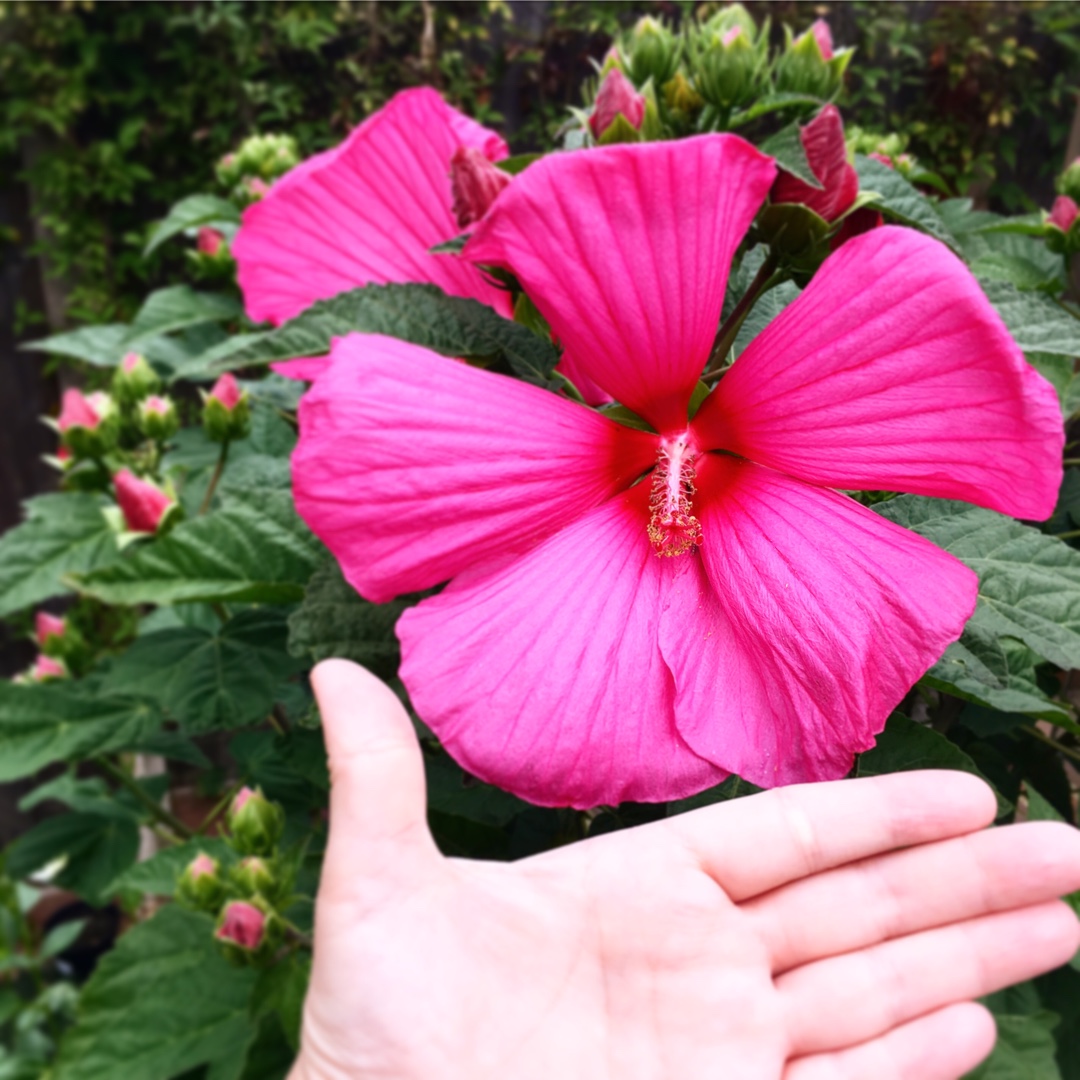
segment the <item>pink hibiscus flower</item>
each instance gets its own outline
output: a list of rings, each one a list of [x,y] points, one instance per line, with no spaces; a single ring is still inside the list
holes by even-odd
[[[959,634],[976,601],[977,577],[953,557],[832,489],[891,489],[968,501],[1025,518],[1046,518],[1055,506],[1064,437],[1055,393],[1025,360],[965,266],[941,244],[909,229],[886,227],[853,239],[827,260],[807,288],[743,353],[692,417],[688,406],[714,342],[731,258],[775,179],[774,163],[734,135],[555,154],[528,168],[499,198],[464,250],[475,263],[510,268],[591,379],[654,429],[636,430],[543,390],[374,334],[342,338],[301,405],[301,437],[293,462],[297,507],[362,595],[376,602],[451,580],[399,620],[403,679],[419,714],[467,770],[539,804],[580,806],[686,797],[734,772],[763,786],[842,777],[914,682]]]

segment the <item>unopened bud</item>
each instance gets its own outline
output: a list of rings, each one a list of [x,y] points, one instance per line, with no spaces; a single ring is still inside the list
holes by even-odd
[[[43,654],[39,654],[23,680],[39,683],[68,678],[68,669],[63,661]]]
[[[144,356],[134,352],[128,352],[122,359],[115,371],[112,384],[113,393],[118,400],[126,405],[133,405],[149,394],[154,392],[161,386],[159,378]]]
[[[275,890],[276,880],[270,864],[267,860],[258,856],[250,856],[243,859],[232,871],[232,878],[242,893],[249,896],[260,895],[271,898]]]
[[[767,40],[755,43],[752,30],[748,30],[742,18],[749,19],[744,11],[734,22],[726,18],[708,21],[692,38],[690,46],[696,85],[705,101],[724,113],[751,100],[758,94],[767,64]]]
[[[39,610],[35,616],[35,638],[40,649],[44,652],[51,647],[53,642],[63,638],[66,630],[66,623],[64,619]]]
[[[218,230],[204,226],[198,229],[197,238],[197,249],[199,253],[212,257],[217,256],[222,249],[225,242],[224,234]]]
[[[203,416],[204,429],[211,440],[220,442],[246,437],[250,430],[250,414],[249,397],[246,391],[241,390],[234,376],[229,372],[218,379],[209,393],[203,392],[204,407]]]
[[[154,484],[137,477],[127,469],[122,469],[114,477],[114,491],[127,528],[131,532],[152,534],[158,532],[177,505],[176,501]]]
[[[601,143],[636,141],[645,117],[646,102],[644,96],[636,91],[633,85],[619,69],[613,68],[605,77],[597,94],[594,110],[589,119],[589,125],[594,137]]]
[[[826,61],[832,60],[834,56],[833,40],[830,27],[824,19],[818,18],[811,26],[807,33],[812,35],[818,46],[822,58]]]
[[[1080,211],[1076,201],[1066,195],[1059,195],[1056,199],[1046,221],[1045,239],[1048,247],[1053,252],[1070,257],[1080,252],[1080,225],[1076,225]]]
[[[1065,233],[1069,232],[1080,213],[1080,208],[1072,198],[1066,195],[1061,195],[1056,198],[1048,218],[1048,223]]]
[[[115,441],[116,427],[115,409],[108,395],[100,392],[85,396],[78,389],[72,388],[65,391],[57,424],[62,442],[78,457],[98,457],[111,448]]]
[[[177,887],[177,898],[182,902],[198,910],[218,911],[225,895],[225,886],[220,876],[219,861],[201,851],[185,868],[180,876]]]
[[[140,431],[148,438],[158,441],[163,441],[175,434],[179,427],[179,420],[175,404],[170,398],[156,395],[150,395],[139,403],[137,410],[137,420]]]
[[[450,165],[450,175],[454,214],[459,228],[466,229],[481,219],[501,192],[511,181],[512,177],[493,164],[479,149],[461,146],[453,153]]]
[[[220,913],[214,936],[224,948],[227,957],[237,963],[245,963],[270,957],[281,941],[284,929],[281,921],[272,908],[260,899],[256,898],[249,901],[237,900],[229,902]]]
[[[789,30],[787,44],[776,65],[775,84],[777,92],[808,95],[824,99],[832,98],[841,88],[844,73],[852,55],[852,48],[835,51],[829,26],[820,18],[805,32],[792,40]]]
[[[801,129],[800,137],[811,171],[822,185],[821,189],[815,188],[791,174],[780,169],[770,194],[770,201],[773,205],[789,203],[802,204],[820,216],[825,222],[833,222],[850,208],[858,196],[859,184],[857,173],[848,161],[842,118],[834,105],[828,105],[807,125]]]
[[[234,798],[228,816],[228,826],[236,847],[245,855],[271,856],[281,836],[284,826],[284,815],[280,807],[266,799],[260,791],[244,787]]]
[[[634,26],[624,44],[622,52],[626,56],[630,75],[636,86],[642,86],[650,77],[656,87],[661,87],[673,77],[678,67],[681,51],[680,39],[660,21],[647,16],[640,19]]]

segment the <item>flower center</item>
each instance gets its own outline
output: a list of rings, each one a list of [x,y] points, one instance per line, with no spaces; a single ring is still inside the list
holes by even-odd
[[[670,557],[684,554],[702,543],[702,529],[699,521],[692,513],[692,497],[696,493],[694,461],[696,455],[690,445],[688,432],[678,436],[666,438],[661,441],[652,480],[649,504],[651,515],[647,530],[648,536],[657,556]]]

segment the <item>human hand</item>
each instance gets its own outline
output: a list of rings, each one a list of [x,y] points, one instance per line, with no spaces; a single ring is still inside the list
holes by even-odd
[[[955,1080],[990,1052],[995,1032],[990,1014],[971,999],[1067,962],[1080,944],[1080,926],[1068,907],[1052,898],[1080,887],[1080,832],[1062,824],[1036,823],[982,831],[995,817],[995,800],[986,785],[967,774],[923,772],[780,789],[580,843],[511,864],[444,859],[426,827],[423,761],[410,721],[393,693],[366,671],[344,661],[328,661],[313,672],[332,766],[331,832],[317,905],[314,966],[293,1080],[674,1080],[723,1075],[748,1080]]]

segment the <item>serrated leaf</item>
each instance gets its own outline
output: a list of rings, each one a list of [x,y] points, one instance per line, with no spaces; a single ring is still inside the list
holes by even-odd
[[[131,889],[150,895],[163,896],[173,896],[181,873],[198,854],[204,853],[216,859],[225,867],[237,862],[238,857],[226,841],[218,837],[200,837],[181,844],[166,848],[147,859],[128,868],[111,883],[110,890]]]
[[[128,324],[104,324],[86,327],[21,344],[20,348],[27,351],[41,351],[82,361],[100,367],[112,367],[118,364],[124,352],[124,344],[130,332]]]
[[[1053,1032],[1058,1023],[1058,1014],[1045,1011],[1024,1015],[995,1015],[998,1032],[997,1042],[991,1056],[978,1067],[966,1075],[965,1080],[1061,1080],[1061,1074],[1056,1061],[1056,1045]]]
[[[1080,554],[1061,541],[1003,515],[962,503],[905,495],[873,507],[884,518],[911,529],[953,554],[979,575],[979,602],[967,629],[974,629],[985,639],[1004,635],[1018,639],[1040,656],[1066,669],[1080,666]]]
[[[213,940],[213,922],[208,916],[171,905],[129,931],[102,961],[82,992],[75,1025],[63,1037],[52,1080],[99,1080],[116,1076],[117,1063],[122,1063],[124,1080],[168,1080],[196,1067],[231,1055],[237,1045],[246,1045],[252,1034],[248,1006],[256,975],[252,969],[231,967],[225,960]]]
[[[286,627],[283,613],[272,610],[245,610],[214,631],[191,627],[164,630],[141,636],[115,661],[102,686],[152,698],[189,733],[238,727],[265,719],[274,704],[276,685],[299,668],[286,652]]]
[[[778,166],[813,188],[824,191],[824,186],[812,171],[800,136],[801,128],[797,122],[793,122],[765,140],[759,147],[762,152],[774,158]]]
[[[1002,281],[981,281],[984,291],[1024,353],[1031,352],[1053,354],[1072,358],[1080,355],[1080,321],[1072,317],[1049,297],[1039,292],[1023,292],[1010,283]]]
[[[295,656],[303,656],[315,661],[335,657],[353,660],[367,667],[393,674],[400,649],[394,631],[395,623],[409,603],[403,599],[377,605],[364,600],[344,578],[336,560],[330,557],[313,575],[306,590],[303,603],[289,618],[289,651]]]
[[[432,284],[370,285],[318,302],[277,330],[262,335],[253,342],[245,342],[231,355],[218,354],[211,368],[215,373],[297,357],[328,353],[332,338],[356,331],[384,334],[420,345],[447,356],[489,362],[505,361],[521,379],[545,386],[560,355],[549,342],[520,325],[499,316],[491,308],[475,300],[449,296]]]
[[[233,203],[210,194],[195,194],[182,199],[171,208],[166,216],[154,226],[143,252],[144,257],[150,254],[165,241],[187,229],[202,226],[220,227],[239,224],[241,214]]]
[[[873,159],[862,155],[856,155],[855,166],[859,179],[860,190],[876,192],[881,198],[874,204],[888,218],[918,229],[939,240],[955,250],[959,245],[930,200],[923,195],[896,171]]]
[[[62,580],[67,574],[86,572],[114,561],[119,553],[115,534],[102,512],[102,501],[96,496],[75,493],[42,495],[25,502],[26,520],[0,537],[0,616],[31,606],[53,596],[72,591]]]
[[[241,304],[232,297],[221,293],[199,292],[186,285],[176,285],[157,290],[147,297],[131,325],[125,347],[134,348],[140,340],[162,335],[203,323],[231,320],[239,317],[244,313]]]
[[[30,684],[22,685],[0,682],[0,783],[31,775],[52,762],[77,760],[105,752],[126,748],[144,738],[161,725],[161,713],[153,703],[132,697],[103,695],[95,686],[85,687],[80,683]]]
[[[805,112],[819,108],[824,103],[822,99],[812,96],[787,92],[782,92],[762,97],[750,107],[733,115],[728,123],[731,128],[742,126],[764,115],[777,111],[790,108],[797,108]]]
[[[1057,286],[1061,277],[1061,272],[1058,266],[1049,271],[1038,262],[1024,256],[995,251],[991,251],[974,259],[971,263],[971,269],[981,281],[1008,281],[1022,291],[1051,289]]]
[[[229,489],[227,503],[214,513],[181,523],[168,536],[140,546],[131,556],[101,571],[78,579],[82,592],[113,604],[170,604],[192,601],[226,601],[278,604],[301,601],[308,578],[324,556],[324,549],[296,514],[290,491],[238,487]]]

